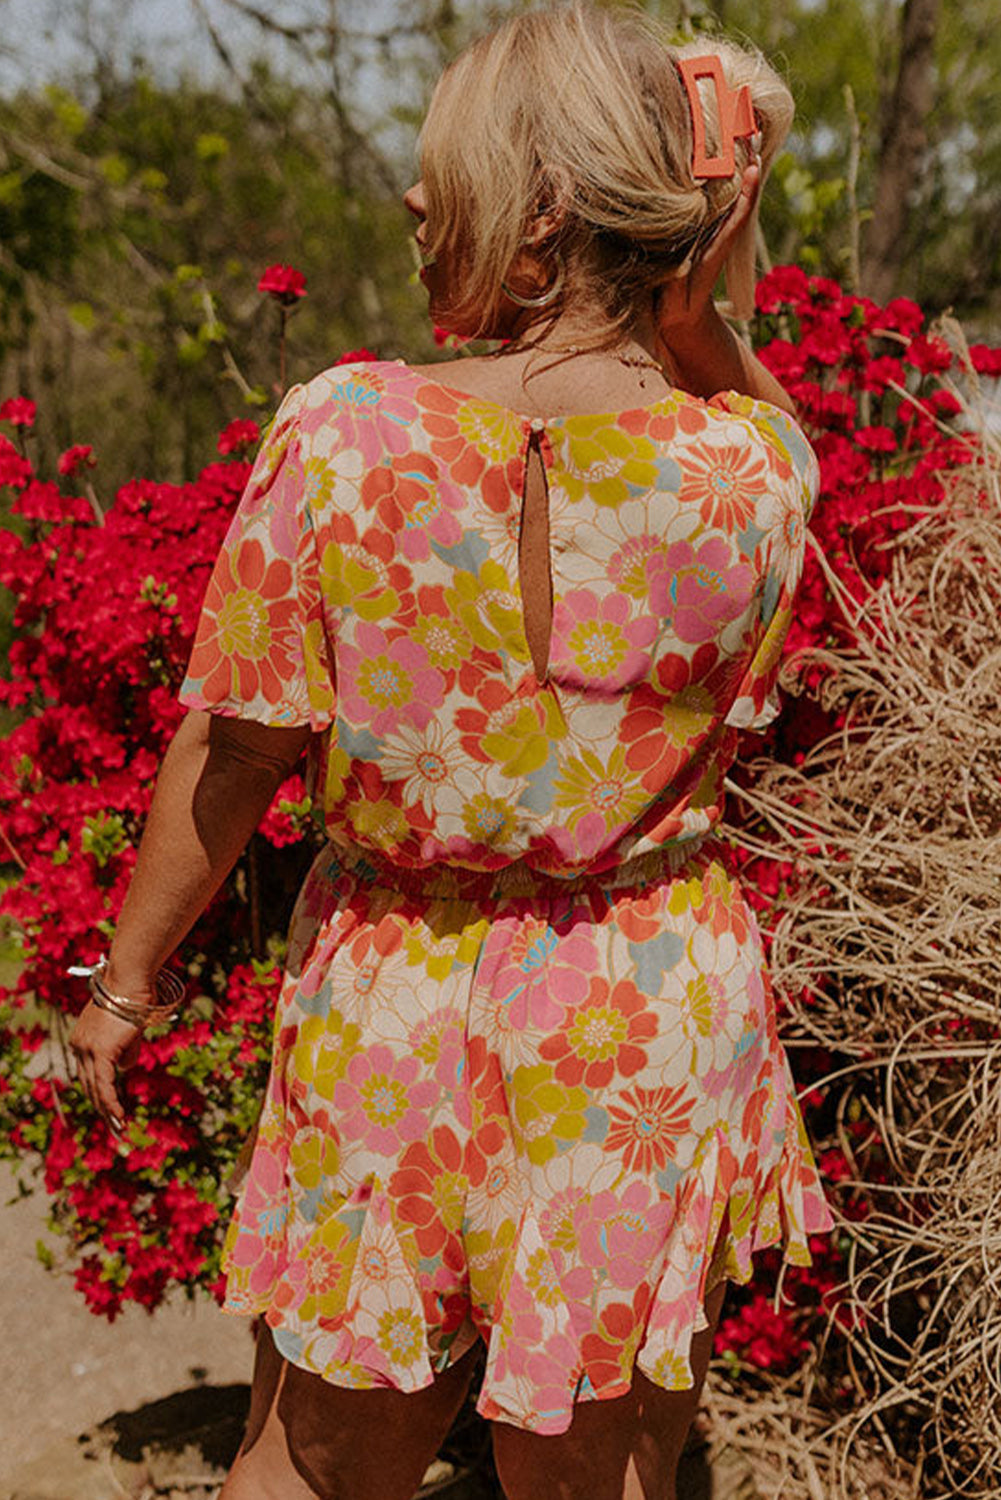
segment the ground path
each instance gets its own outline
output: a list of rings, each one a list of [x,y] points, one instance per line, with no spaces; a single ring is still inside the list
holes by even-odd
[[[90,1313],[74,1287],[71,1273],[54,1274],[43,1267],[34,1248],[39,1237],[58,1251],[58,1240],[45,1230],[48,1198],[42,1190],[17,1202],[14,1172],[8,1163],[0,1162],[0,1313],[5,1328],[0,1363],[3,1398],[0,1408],[0,1500],[210,1500],[242,1432],[253,1362],[250,1320],[222,1314],[207,1298],[191,1304],[178,1298],[151,1316],[138,1306],[128,1305],[113,1324]],[[698,1451],[686,1456],[679,1493],[686,1500],[753,1500],[745,1475],[724,1462],[711,1475]],[[489,1500],[492,1488],[480,1477],[464,1483],[444,1483],[440,1500]],[[437,1477],[445,1482],[449,1468],[440,1465]]]

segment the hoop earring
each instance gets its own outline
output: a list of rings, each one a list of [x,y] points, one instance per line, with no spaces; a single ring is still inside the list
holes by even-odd
[[[504,279],[500,280],[501,289],[505,296],[517,306],[528,309],[544,308],[552,303],[558,296],[564,284],[566,273],[566,264],[561,252],[558,248],[555,252],[556,272],[553,282],[546,291],[536,296],[526,297],[512,290]]]

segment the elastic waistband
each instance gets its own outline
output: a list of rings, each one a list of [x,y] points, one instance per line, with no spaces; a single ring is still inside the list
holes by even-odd
[[[520,860],[494,871],[480,871],[461,866],[440,864],[423,867],[401,867],[360,846],[329,843],[322,856],[330,861],[325,873],[332,879],[347,871],[367,885],[383,887],[427,898],[451,898],[474,901],[506,897],[552,895],[598,889],[639,888],[678,874],[699,855],[704,860],[726,849],[717,834],[703,834],[665,845],[599,872],[587,870],[566,877],[536,869]]]

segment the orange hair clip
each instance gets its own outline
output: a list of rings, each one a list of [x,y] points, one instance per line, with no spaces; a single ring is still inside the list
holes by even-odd
[[[695,178],[720,178],[732,176],[736,167],[734,139],[753,136],[757,131],[750,86],[746,84],[737,89],[731,89],[725,78],[719,55],[707,55],[694,58],[675,59],[687,92],[692,116],[694,144],[692,171]],[[706,155],[706,125],[698,83],[699,79],[712,79],[715,87],[720,131],[719,154],[711,157]]]

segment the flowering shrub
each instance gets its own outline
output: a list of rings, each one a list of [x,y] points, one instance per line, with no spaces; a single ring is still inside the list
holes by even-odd
[[[19,442],[0,436],[0,484],[14,493],[11,525],[0,533],[0,580],[17,598],[15,641],[0,702],[28,714],[0,748],[0,854],[10,879],[0,905],[20,933],[21,971],[0,1005],[0,1152],[40,1166],[87,1305],[111,1318],[129,1299],[154,1308],[173,1284],[219,1292],[218,1254],[229,1193],[220,1182],[247,1132],[267,1076],[270,1020],[281,954],[280,934],[260,930],[257,911],[281,909],[297,886],[310,833],[310,807],[298,774],[284,783],[256,838],[270,847],[266,861],[246,856],[185,943],[195,1000],[170,1031],[149,1032],[123,1085],[129,1102],[128,1149],[124,1154],[57,1063],[66,1019],[84,1005],[82,987],[64,978],[67,966],[96,960],[110,935],[130,874],[159,759],[182,713],[176,702],[207,576],[248,472],[257,424],[236,418],[219,435],[219,454],[191,485],[175,486],[139,479],[123,487],[106,516],[73,488],[95,461],[89,445],[71,447],[58,462],[65,488],[35,475],[24,440],[35,409],[17,395],[0,405]],[[884,309],[829,282],[783,266],[760,283],[755,333],[762,357],[792,392],[821,459],[822,492],[811,529],[849,590],[885,576],[892,539],[917,507],[939,503],[942,471],[969,458],[970,439],[955,426],[959,407],[945,382],[955,358],[912,303],[897,300]],[[768,1316],[756,1289],[720,1330],[721,1348],[760,1367],[780,1369],[799,1356],[812,1318],[829,1303],[838,1275],[838,1245],[816,1236],[814,1267],[789,1270],[795,1308]],[[809,559],[788,650],[837,639],[841,629],[818,564]],[[832,726],[812,698],[793,698],[769,735],[772,753],[793,759]],[[792,868],[757,858],[744,864],[748,897],[765,910]],[[289,267],[270,267],[259,284],[285,311],[305,290]],[[973,366],[990,376],[1001,369],[999,352],[974,345]],[[821,1157],[829,1182],[849,1174],[840,1151]],[[797,1071],[829,1072],[831,1057],[798,1057]],[[830,1106],[816,1088],[806,1098],[807,1111]],[[844,1211],[862,1218],[866,1205],[848,1199]]]
[[[304,274],[291,266],[276,264],[267,267],[260,277],[257,288],[260,292],[268,294],[283,305],[289,306],[306,295],[306,286]]]

